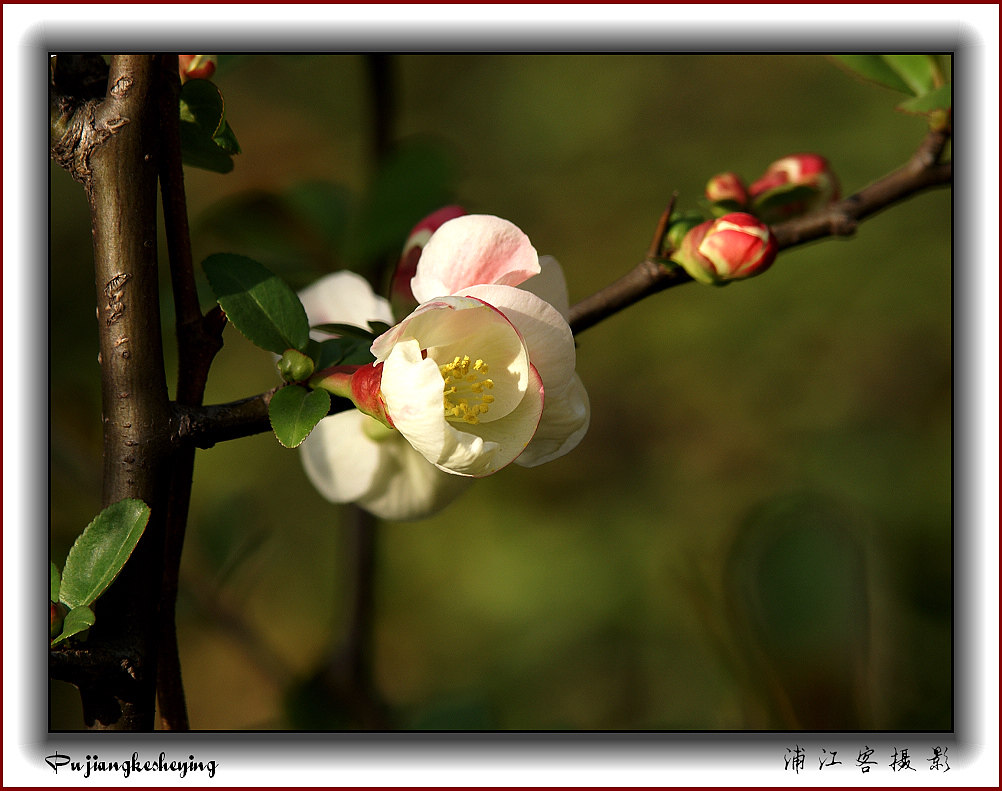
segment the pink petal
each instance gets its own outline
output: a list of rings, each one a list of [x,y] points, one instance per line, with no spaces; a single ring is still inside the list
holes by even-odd
[[[411,285],[414,297],[420,302],[451,294],[469,286],[483,284],[517,285],[541,271],[537,254],[526,235],[513,224],[503,219],[486,215],[467,215],[445,222],[431,237],[424,249]]]

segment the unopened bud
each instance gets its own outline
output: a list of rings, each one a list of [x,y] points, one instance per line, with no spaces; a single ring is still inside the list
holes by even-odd
[[[733,213],[702,223],[689,231],[673,257],[696,280],[707,285],[723,285],[733,280],[748,278],[764,272],[774,262],[778,249],[777,243],[766,225],[750,214],[744,213]]]
[[[215,71],[217,63],[217,55],[198,55],[182,54],[178,56],[181,81],[184,82],[190,79],[210,79],[213,75]]]
[[[314,361],[308,356],[292,348],[286,350],[278,362],[278,370],[285,382],[296,383],[306,381],[315,371]]]
[[[787,156],[770,164],[762,177],[751,185],[748,190],[753,212],[767,222],[774,222],[807,213],[823,207],[839,198],[839,184],[826,159],[818,154],[806,153]]]
[[[725,172],[713,176],[708,182],[705,188],[705,195],[712,203],[724,205],[714,207],[715,213],[724,214],[742,209],[746,206],[748,199],[748,192],[740,176],[732,172]]]

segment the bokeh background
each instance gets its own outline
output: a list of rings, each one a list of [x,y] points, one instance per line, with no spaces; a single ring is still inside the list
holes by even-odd
[[[535,470],[513,466],[479,483],[439,516],[417,523],[378,526],[371,677],[396,729],[550,730],[943,729],[952,728],[952,517],[951,194],[942,189],[895,206],[863,224],[856,237],[791,249],[761,278],[718,289],[691,284],[656,295],[578,335],[578,368],[592,400],[592,429],[574,453]],[[196,261],[221,250],[254,256],[298,286],[340,266],[358,267],[400,245],[413,220],[446,201],[511,220],[564,265],[573,302],[601,288],[643,258],[659,214],[675,190],[682,208],[696,208],[709,175],[731,169],[753,181],[773,159],[802,150],[824,153],[849,193],[904,163],[924,135],[924,121],[894,111],[898,95],[853,79],[820,55],[414,55],[392,57],[395,152],[379,174],[373,163],[372,87],[362,55],[223,56],[215,79],[243,151],[229,175],[185,170]],[[264,434],[198,452],[179,607],[181,654],[193,728],[206,730],[353,728],[351,716],[306,683],[343,637],[348,619],[351,510],[322,500],[306,481],[297,455]],[[50,350],[51,554],[60,566],[74,537],[100,509],[100,405],[89,223],[83,190],[55,165],[51,172]],[[209,381],[207,403],[245,398],[276,384],[272,360],[229,328]],[[50,728],[80,728],[80,704],[72,687],[53,684]],[[162,306],[166,327],[172,320],[168,288]]]

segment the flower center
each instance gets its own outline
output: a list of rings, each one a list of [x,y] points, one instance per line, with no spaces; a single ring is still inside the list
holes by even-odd
[[[494,402],[494,396],[484,391],[494,388],[494,381],[487,377],[488,365],[481,358],[471,362],[469,355],[461,357],[457,356],[449,363],[439,366],[444,381],[443,392],[444,411],[446,418],[471,424],[479,423],[479,416],[488,412],[490,404]]]

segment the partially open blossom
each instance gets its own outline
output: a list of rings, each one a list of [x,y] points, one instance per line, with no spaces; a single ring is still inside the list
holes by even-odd
[[[746,205],[748,198],[747,190],[740,176],[732,172],[725,172],[713,176],[708,182],[705,188],[705,195],[709,201],[734,203],[734,208],[741,208]]]
[[[210,79],[215,72],[217,56],[198,54],[194,55],[188,54],[182,54],[178,56],[179,62],[179,70],[182,82],[192,79]]]
[[[818,154],[805,153],[787,156],[770,164],[761,178],[751,184],[748,191],[754,211],[766,222],[772,222],[806,213],[820,208],[839,198],[839,184],[826,159]]]
[[[690,230],[672,258],[682,265],[694,279],[705,284],[721,285],[733,280],[751,277],[764,271],[773,263],[778,250],[777,243],[766,225],[752,215],[738,212],[702,223]]]
[[[335,503],[354,502],[380,518],[391,520],[410,520],[429,516],[450,503],[466,489],[470,480],[442,472],[431,464],[398,432],[387,427],[374,418],[354,409],[324,418],[300,446],[301,459],[308,478],[324,497]],[[324,277],[300,293],[310,324],[341,323],[366,328],[369,321],[393,323],[387,300],[374,294],[364,277],[343,270]],[[313,330],[314,339],[331,337]]]
[[[437,210],[420,221],[412,230],[405,243],[402,254],[392,279],[391,288],[391,301],[394,308],[402,311],[397,315],[402,315],[416,307],[417,302],[411,290],[411,279],[415,276],[418,262],[424,247],[438,228],[447,221],[466,214],[465,210],[460,206],[450,205]]]
[[[361,410],[400,432],[418,452],[439,469],[460,476],[480,477],[492,474],[516,459],[525,466],[533,466],[563,455],[577,445],[587,429],[590,413],[587,395],[575,371],[574,339],[566,320],[567,304],[566,287],[557,261],[547,258],[544,266],[524,233],[508,222],[495,217],[470,215],[447,221],[427,243],[410,286],[421,303],[413,313],[375,340],[371,350],[377,362],[355,370],[333,369],[318,375],[316,384],[353,399]]]

